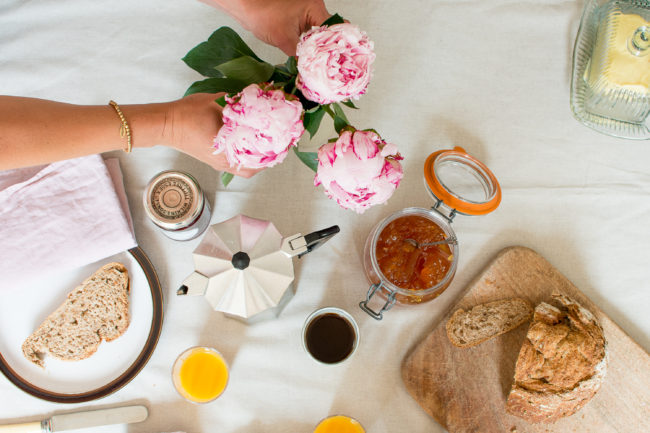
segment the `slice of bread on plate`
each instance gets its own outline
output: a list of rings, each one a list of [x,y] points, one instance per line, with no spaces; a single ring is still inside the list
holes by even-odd
[[[468,311],[461,309],[455,311],[446,324],[447,335],[452,344],[461,348],[471,347],[516,328],[531,318],[533,311],[532,307],[526,300],[519,298],[513,298],[477,305]]]
[[[44,368],[44,355],[49,355],[62,360],[79,360],[87,358],[96,352],[102,340],[111,341],[123,335],[129,325],[129,278],[127,269],[123,264],[114,262],[103,266],[71,291],[64,303],[48,316],[44,321],[23,343],[22,350],[25,357],[34,364]]]
[[[607,363],[607,347],[602,328],[592,313],[567,296],[554,294],[553,298],[557,306],[542,302],[536,307],[533,320],[519,354],[515,369],[514,383],[507,399],[506,408],[507,412],[533,423],[552,423],[562,417],[571,415],[580,409],[596,394],[605,376]]]

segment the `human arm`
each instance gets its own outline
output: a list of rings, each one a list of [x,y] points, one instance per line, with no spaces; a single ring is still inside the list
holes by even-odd
[[[87,106],[68,104],[47,100],[0,95],[0,170],[35,165],[92,154],[126,148],[126,139],[120,136],[121,122],[114,109],[108,105]],[[219,95],[209,94],[196,94],[173,102],[153,104],[119,105],[130,126],[133,148],[161,145],[169,146],[196,158],[219,170],[231,172],[240,176],[249,177],[259,170],[231,169],[223,154],[212,155],[212,140],[221,126],[221,107],[213,101]]]
[[[277,47],[290,56],[294,56],[299,37],[304,31],[321,24],[330,16],[322,0],[200,0],[212,6],[221,8],[236,19],[243,27],[250,31],[260,40]]]

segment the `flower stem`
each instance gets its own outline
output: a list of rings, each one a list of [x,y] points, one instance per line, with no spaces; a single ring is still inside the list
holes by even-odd
[[[333,106],[335,115],[339,117],[349,124],[349,122],[342,108],[338,103],[334,103]]]
[[[324,105],[322,105],[323,108],[328,115],[333,119],[335,119],[336,115],[335,114],[330,107],[330,105],[328,104]]]

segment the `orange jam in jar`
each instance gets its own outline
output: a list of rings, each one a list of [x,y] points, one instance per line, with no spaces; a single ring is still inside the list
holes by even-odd
[[[376,320],[382,320],[384,314],[397,304],[407,305],[428,302],[439,296],[450,286],[458,266],[459,258],[459,246],[451,223],[456,215],[484,215],[493,211],[498,207],[501,199],[501,190],[496,178],[487,166],[470,155],[458,145],[452,150],[439,150],[428,156],[424,164],[424,173],[425,188],[435,203],[431,208],[409,207],[398,211],[385,218],[372,229],[366,240],[363,255],[364,270],[369,283],[365,299],[358,304],[361,309]],[[373,301],[375,295],[381,299]]]
[[[446,290],[450,284],[456,271],[458,260],[458,244],[448,219],[436,211],[419,208],[406,208],[387,217],[374,227],[367,239],[364,251],[364,270],[371,285],[367,294],[366,300],[360,303],[361,308],[377,320],[381,320],[382,314],[396,304],[418,304],[433,300]],[[368,303],[375,293],[387,302],[379,313],[368,307]],[[428,244],[442,241],[449,242],[432,246]]]
[[[442,228],[430,219],[417,215],[406,215],[398,218],[390,222],[381,232],[376,243],[376,258],[380,271],[387,280],[401,289],[424,290],[435,286],[441,282],[449,272],[453,259],[453,255],[448,244],[427,246],[423,244],[446,240],[445,233]]]

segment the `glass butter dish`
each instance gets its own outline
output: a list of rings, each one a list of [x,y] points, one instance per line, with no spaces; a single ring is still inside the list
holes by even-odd
[[[575,44],[573,58],[573,70],[571,88],[571,108],[576,118],[584,124],[602,133],[622,138],[637,139],[650,139],[650,0],[587,0]]]

